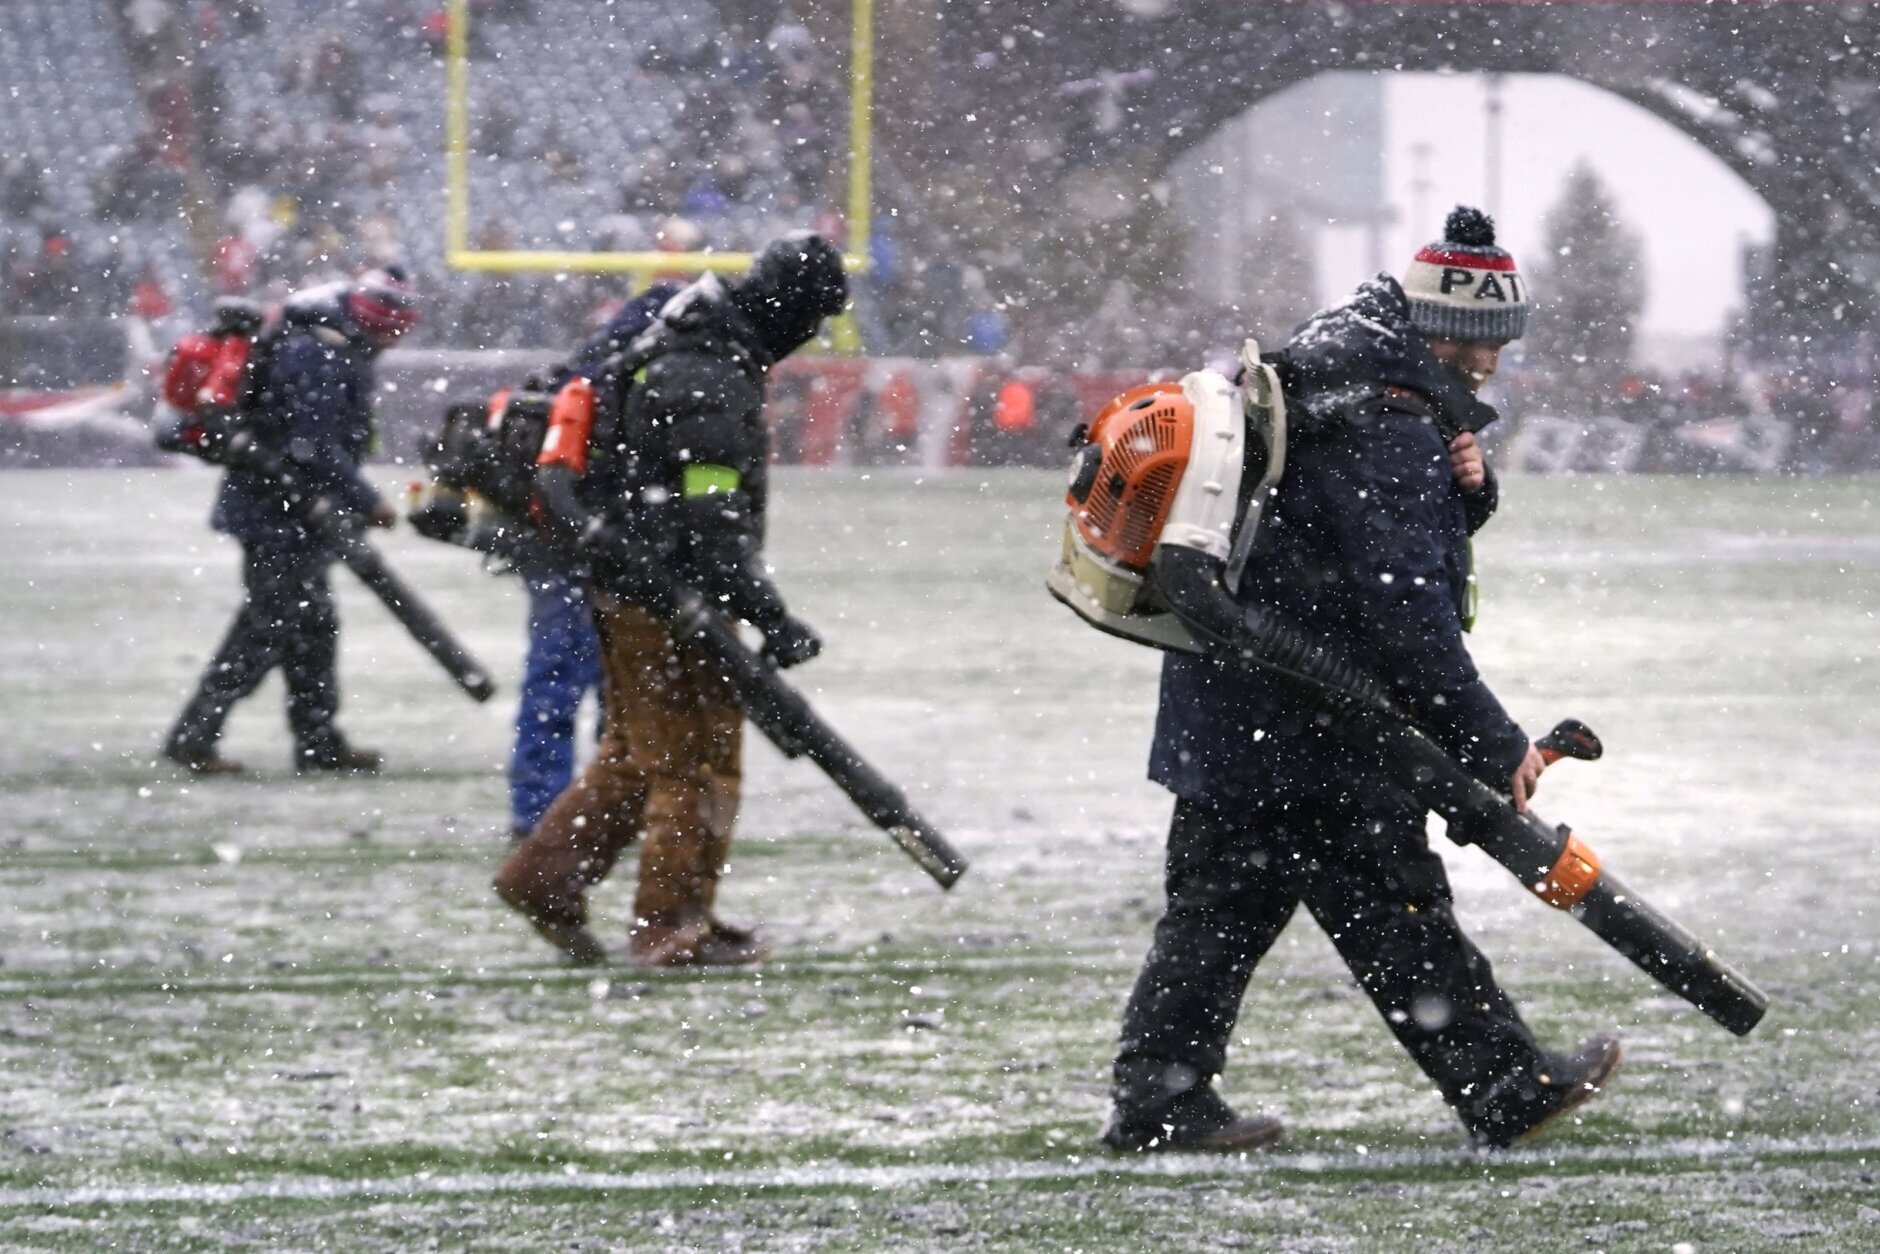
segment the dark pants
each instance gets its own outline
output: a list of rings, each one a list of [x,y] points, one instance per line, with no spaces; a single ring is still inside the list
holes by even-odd
[[[1441,860],[1428,848],[1423,809],[1401,792],[1379,787],[1364,797],[1232,810],[1178,799],[1167,842],[1167,907],[1126,1011],[1115,1075],[1118,1108],[1142,1118],[1221,1072],[1244,990],[1255,967],[1302,903],[1325,931],[1396,1037],[1472,1129],[1481,1110],[1540,1061],[1540,1049],[1481,954],[1461,932],[1453,916],[1451,892]]]
[[[253,693],[273,668],[280,667],[286,687],[288,720],[298,755],[305,760],[336,757],[344,744],[333,726],[338,704],[336,668],[339,623],[326,575],[333,558],[330,550],[302,542],[292,543],[244,543],[244,602],[169,737],[167,750],[175,756],[204,756],[214,752],[233,703]]]

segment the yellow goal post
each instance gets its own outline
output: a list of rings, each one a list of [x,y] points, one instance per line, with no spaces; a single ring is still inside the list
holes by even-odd
[[[448,0],[446,60],[446,264],[455,270],[495,272],[625,273],[640,287],[662,272],[744,271],[753,259],[749,253],[711,252],[520,250],[481,250],[470,247],[469,162],[469,0]],[[873,22],[874,0],[851,0],[849,150],[845,267],[853,274],[868,270],[870,253],[872,154]],[[837,334],[839,347],[853,348],[852,319],[844,318]]]

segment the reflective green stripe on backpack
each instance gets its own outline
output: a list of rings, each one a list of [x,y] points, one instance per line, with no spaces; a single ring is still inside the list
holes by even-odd
[[[741,475],[736,469],[727,466],[707,463],[687,464],[683,469],[681,495],[687,498],[698,496],[732,492],[738,489],[741,483]]]

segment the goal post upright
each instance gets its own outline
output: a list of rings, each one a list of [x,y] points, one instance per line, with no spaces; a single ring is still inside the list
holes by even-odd
[[[872,227],[872,146],[874,36],[873,23],[874,0],[851,0],[849,167],[848,209],[848,242],[851,248],[845,264],[866,268],[869,259]]]
[[[484,272],[625,273],[642,286],[658,273],[742,272],[753,260],[750,253],[709,252],[526,250],[481,250],[470,244],[469,0],[448,0],[446,11],[446,163],[445,261],[451,269]],[[874,0],[850,0],[849,109],[846,268],[852,275],[870,269],[874,26]],[[852,352],[860,346],[852,317],[844,315],[833,328],[838,349]]]
[[[467,0],[449,0],[447,11],[446,56],[446,263],[456,268],[459,258],[469,252],[468,225],[468,170],[469,142],[467,104],[467,43],[468,29]]]

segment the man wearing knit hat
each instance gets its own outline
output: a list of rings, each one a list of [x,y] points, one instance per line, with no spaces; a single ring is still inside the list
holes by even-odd
[[[1447,219],[1444,239],[1419,249],[1405,273],[1402,286],[1409,303],[1411,325],[1423,334],[1437,360],[1460,376],[1472,395],[1480,389],[1497,370],[1501,348],[1524,334],[1527,312],[1526,287],[1510,254],[1496,246],[1493,220],[1478,210],[1460,205]],[[1451,439],[1451,459],[1460,489],[1473,494],[1487,487],[1487,471],[1472,429],[1465,429]],[[1495,506],[1492,495],[1485,503],[1483,521]]]
[[[1104,1140],[1116,1150],[1247,1150],[1279,1140],[1277,1118],[1238,1115],[1213,1088],[1253,969],[1301,905],[1318,921],[1390,1029],[1480,1145],[1519,1143],[1602,1088],[1620,1062],[1618,1041],[1599,1037],[1572,1054],[1541,1046],[1455,920],[1444,865],[1428,844],[1425,813],[1370,754],[1284,684],[1204,657],[1167,654],[1149,774],[1177,796],[1167,851],[1167,907],[1125,1013]],[[1463,767],[1525,808],[1544,766],[1539,753],[1480,678],[1463,640],[1473,614],[1469,538],[1493,513],[1497,490],[1473,434],[1496,416],[1475,394],[1495,372],[1501,348],[1525,329],[1527,288],[1485,214],[1461,207],[1449,216],[1444,238],[1418,252],[1401,283],[1385,274],[1366,282],[1348,302],[1312,317],[1273,358],[1288,394],[1289,442],[1285,475],[1263,517],[1261,548],[1235,595],[1363,665]]]

